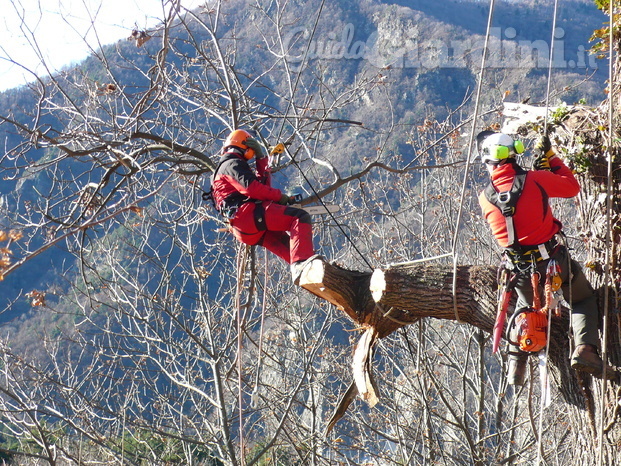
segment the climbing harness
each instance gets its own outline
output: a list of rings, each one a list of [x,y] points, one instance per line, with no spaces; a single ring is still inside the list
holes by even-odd
[[[507,324],[507,341],[521,351],[529,353],[536,353],[546,348],[547,344],[550,318],[549,314],[552,310],[556,316],[560,316],[560,308],[561,304],[569,306],[562,296],[560,271],[560,267],[554,258],[550,259],[546,269],[545,286],[545,304],[543,306],[539,290],[541,278],[537,268],[537,257],[532,254],[528,268],[521,268],[525,262],[513,262],[513,269],[510,273],[505,261],[501,265],[502,270],[499,275],[499,287],[502,291],[499,296],[498,313],[496,323],[494,327],[494,342],[493,353],[498,350],[500,337],[504,324],[506,313],[513,289],[519,277],[530,273],[530,279],[533,295],[533,301],[531,306],[520,308],[512,314]]]
[[[562,287],[561,268],[556,259],[547,257],[549,261],[546,267],[546,273],[544,285],[544,301],[540,295],[541,276],[537,269],[537,262],[544,259],[541,255],[536,254],[540,249],[534,249],[529,256],[512,256],[507,253],[500,265],[498,275],[498,310],[493,332],[493,353],[497,353],[499,346],[507,312],[514,288],[520,276],[530,275],[530,279],[533,295],[532,304],[527,307],[523,307],[515,311],[508,320],[506,333],[509,343],[525,353],[536,353],[546,348],[549,340],[549,325],[552,315],[559,317],[561,313],[561,305],[570,308],[569,304],[563,297]]]
[[[516,205],[522,193],[526,178],[527,172],[516,165],[516,174],[514,177],[512,185],[509,191],[501,192],[497,192],[491,181],[484,192],[486,197],[489,202],[497,207],[502,213],[505,219],[508,237],[508,247],[512,248],[519,244],[517,236],[515,232],[513,217]]]
[[[232,218],[234,216],[234,212],[229,211],[233,208],[238,208],[240,204],[249,199],[241,194],[235,198],[234,202],[229,201],[228,199],[224,201],[222,206],[218,207],[213,196],[213,183],[223,163],[227,161],[224,157],[229,154],[238,155],[234,152],[225,152],[221,157],[211,175],[210,187],[209,191],[203,191],[202,196],[202,200],[206,202],[210,200],[214,208],[214,209],[228,219]]]

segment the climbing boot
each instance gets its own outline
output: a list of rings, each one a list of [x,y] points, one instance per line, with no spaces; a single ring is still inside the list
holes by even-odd
[[[577,345],[571,357],[571,366],[574,370],[588,373],[597,378],[602,378],[603,361],[599,355],[595,346],[588,344]],[[606,364],[605,375],[606,380],[614,380],[616,377],[616,371]]]
[[[315,259],[323,259],[323,257],[317,254],[316,254],[306,259],[295,262],[290,265],[292,278],[294,284],[298,286],[303,270]]]
[[[508,357],[508,367],[507,374],[508,384],[518,386],[524,385],[526,370],[528,354],[523,352],[509,352]]]

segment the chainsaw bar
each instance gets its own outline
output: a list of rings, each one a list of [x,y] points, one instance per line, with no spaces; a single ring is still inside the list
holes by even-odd
[[[340,210],[340,206],[336,205],[320,205],[302,206],[299,204],[294,204],[291,206],[305,210],[308,214],[313,215],[325,215],[335,213]]]

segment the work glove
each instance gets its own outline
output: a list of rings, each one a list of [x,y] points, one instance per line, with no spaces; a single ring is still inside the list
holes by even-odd
[[[295,203],[295,197],[291,196],[289,196],[283,193],[281,196],[280,201],[279,199],[278,204],[285,205],[290,205]]]
[[[544,134],[538,140],[535,145],[535,150],[541,154],[542,155],[549,156],[552,151],[553,154],[551,142],[548,136]]]
[[[550,161],[555,155],[549,138],[547,135],[542,135],[535,145],[535,151],[537,151],[539,155],[535,159],[532,166],[533,170],[551,170]]]
[[[256,139],[252,138],[248,138],[245,142],[245,145],[249,148],[253,150],[254,150],[256,159],[261,159],[265,157],[266,155],[262,145]]]
[[[536,158],[533,162],[532,166],[533,170],[550,170],[551,168],[550,164],[549,157],[545,155],[540,155],[540,156]]]

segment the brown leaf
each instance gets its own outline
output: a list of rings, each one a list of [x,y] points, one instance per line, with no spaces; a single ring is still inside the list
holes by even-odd
[[[44,306],[45,304],[45,294],[44,292],[40,292],[36,290],[33,290],[25,295],[30,301],[31,306],[35,307],[36,306]]]
[[[204,279],[208,278],[211,274],[205,267],[201,266],[196,266],[195,269],[196,274],[200,277],[198,278]]]
[[[137,206],[130,206],[129,209],[131,211],[142,217],[143,215],[143,209]]]
[[[0,268],[8,268],[11,264],[10,254],[10,250],[7,248],[0,248]]]
[[[23,237],[23,235],[20,231],[16,230],[11,230],[9,233],[9,238],[14,241],[17,241]]]

